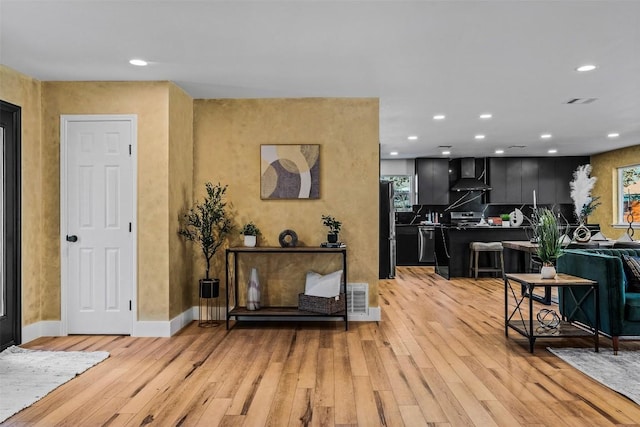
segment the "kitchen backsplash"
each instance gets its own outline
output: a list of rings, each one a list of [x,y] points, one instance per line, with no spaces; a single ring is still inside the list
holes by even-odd
[[[396,224],[417,224],[423,221],[428,221],[446,223],[450,222],[450,213],[441,206],[417,205],[413,205],[413,212],[396,212]],[[469,211],[484,212],[484,218],[497,217],[503,214],[508,214],[517,208],[521,210],[526,217],[531,217],[532,211],[532,206],[519,204],[515,205],[499,204],[494,205],[490,204],[475,204],[471,206],[466,205],[454,211],[463,212]],[[574,224],[578,223],[574,212],[574,208],[573,204],[561,204],[556,206],[548,205],[538,205],[538,208],[546,207],[551,209],[555,212],[560,213],[569,223]]]

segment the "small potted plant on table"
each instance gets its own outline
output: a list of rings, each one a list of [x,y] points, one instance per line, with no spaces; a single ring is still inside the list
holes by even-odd
[[[240,234],[244,236],[244,246],[249,247],[255,247],[257,242],[257,237],[260,233],[259,228],[252,222],[248,222],[240,229]]]
[[[342,223],[334,218],[333,216],[329,215],[322,215],[323,225],[329,228],[329,231],[327,237],[327,241],[330,243],[338,243],[338,235],[341,229]]]

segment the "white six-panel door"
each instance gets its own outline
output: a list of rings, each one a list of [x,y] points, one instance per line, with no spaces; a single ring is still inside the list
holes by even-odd
[[[130,334],[132,330],[135,288],[135,240],[134,236],[135,216],[135,161],[136,116],[61,116],[61,205],[62,291],[63,324],[68,334]]]

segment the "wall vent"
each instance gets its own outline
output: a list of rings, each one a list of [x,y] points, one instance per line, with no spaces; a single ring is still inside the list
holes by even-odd
[[[368,303],[369,299],[368,292],[368,283],[347,283],[348,300],[348,306],[347,310],[349,315],[368,315]]]
[[[574,98],[569,100],[565,103],[570,104],[589,104],[596,101],[598,99],[596,98]]]

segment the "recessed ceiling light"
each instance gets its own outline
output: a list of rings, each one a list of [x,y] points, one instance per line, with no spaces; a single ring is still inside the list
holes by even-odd
[[[452,153],[449,151],[442,151],[442,155],[449,155]]]
[[[438,115],[434,115],[433,118],[435,120],[444,120],[446,116],[443,114],[436,114]]]
[[[609,138],[615,138],[619,137],[619,133],[610,133],[606,136]]]
[[[548,152],[549,154],[553,154],[557,153],[557,149],[549,149]]]
[[[417,140],[418,138],[418,136],[412,135],[413,136],[408,136],[408,140]]]
[[[485,139],[485,135],[479,134],[474,136],[474,139],[478,140],[482,140]]]
[[[505,151],[501,149],[497,149],[496,151],[495,149],[495,154],[503,154],[504,152]]]
[[[144,60],[140,59],[132,59],[128,62],[132,65],[139,66],[147,66],[148,64],[148,62]]]
[[[590,64],[586,64],[576,68],[576,71],[581,72],[585,72],[595,70],[597,67],[594,65]]]
[[[548,134],[541,134],[540,137],[542,139],[549,139],[553,136],[552,135],[547,133]]]
[[[480,119],[490,119],[492,118],[492,114],[490,113],[484,113],[479,116]]]
[[[393,151],[389,153],[390,155],[394,156],[398,155],[398,152],[397,151]]]

